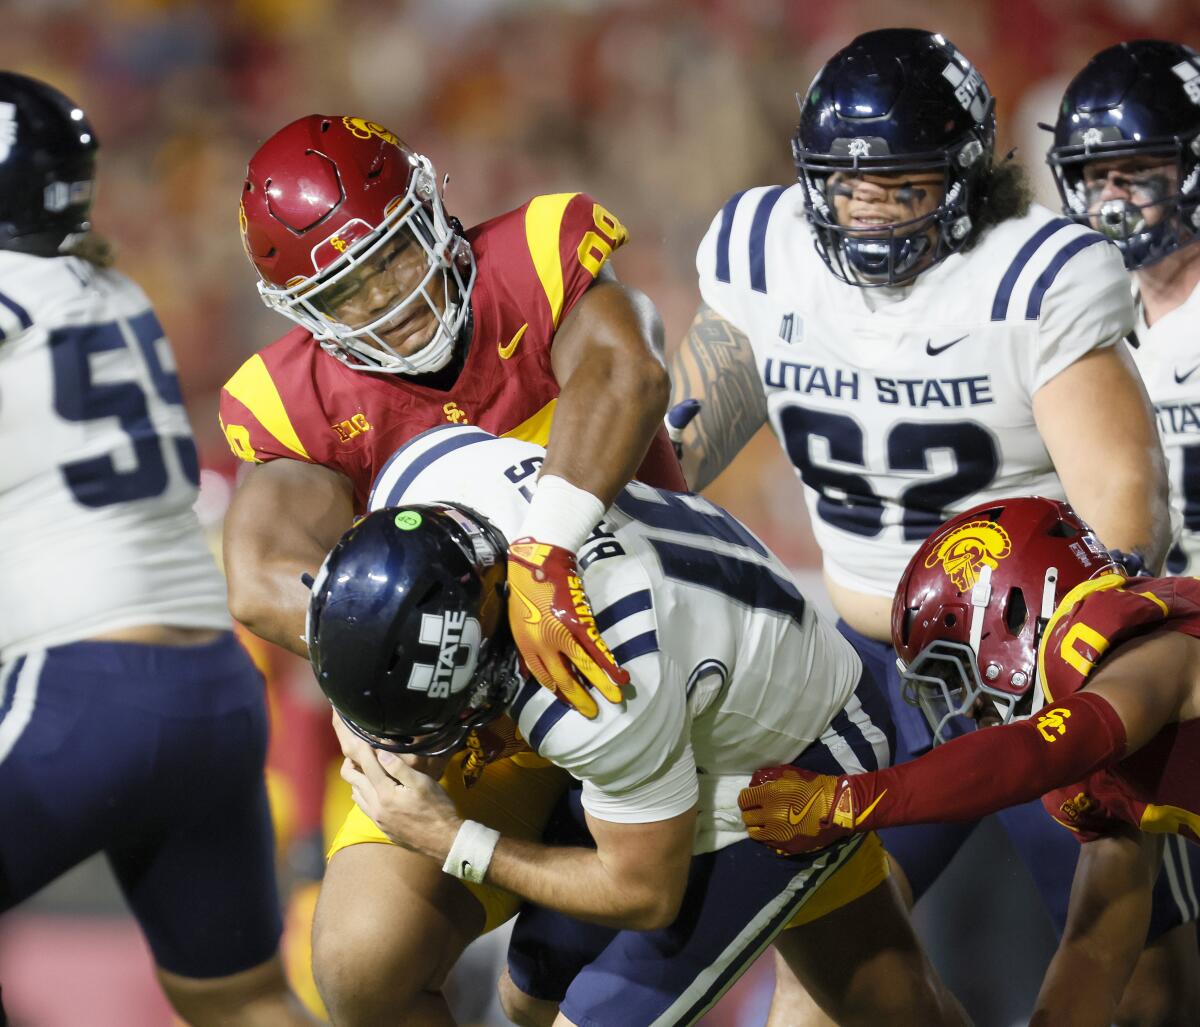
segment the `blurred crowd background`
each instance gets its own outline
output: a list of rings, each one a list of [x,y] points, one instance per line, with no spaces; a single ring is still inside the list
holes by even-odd
[[[386,124],[449,176],[446,207],[468,225],[519,205],[535,193],[583,190],[594,194],[626,224],[632,238],[614,260],[618,275],[648,292],[662,311],[669,348],[685,334],[697,302],[693,257],[708,222],[730,194],[747,186],[792,180],[788,140],[797,116],[796,100],[826,58],[862,30],[907,24],[943,32],[977,64],[997,97],[1001,153],[1012,148],[1031,171],[1042,203],[1058,204],[1041,162],[1047,140],[1035,123],[1051,120],[1064,84],[1092,53],[1121,39],[1152,36],[1200,45],[1200,0],[520,0],[5,0],[0,17],[0,66],[49,80],[85,106],[102,143],[95,225],[118,245],[119,266],[145,287],[172,341],[206,472],[201,514],[216,531],[235,469],[217,425],[217,390],[241,361],[289,327],[261,305],[237,235],[237,203],[245,162],[260,142],[292,119],[309,113],[356,114]],[[125,922],[108,922],[113,896],[88,872],[0,924],[0,983],[18,1023],[31,1027],[170,1023],[164,1004],[154,998],[146,956]],[[800,570],[818,565],[797,483],[771,439],[759,437],[711,491]],[[276,733],[272,759],[288,887],[320,874],[319,799],[325,741],[310,727]],[[980,841],[958,863],[987,859],[967,910],[948,898],[921,911],[935,928],[934,951],[952,980],[975,912],[1004,918],[1030,899],[1021,868]],[[303,666],[261,652],[271,674],[277,726],[317,707]],[[758,972],[707,1021],[713,1025],[762,1022],[770,973]],[[1018,920],[1002,958],[1034,966],[1013,988],[1033,988],[1050,940]],[[493,981],[488,956],[462,985],[465,1015],[491,1024],[484,998]],[[93,990],[86,1019],[71,1019],[49,1000],[80,975]],[[974,1009],[982,1024],[1016,1023],[1013,1014],[991,999]],[[135,991],[146,1004],[136,1015],[120,1002]],[[959,990],[974,986],[965,964]]]

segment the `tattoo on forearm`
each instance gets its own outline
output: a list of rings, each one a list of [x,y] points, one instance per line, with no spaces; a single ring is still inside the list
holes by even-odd
[[[710,483],[730,462],[767,419],[766,399],[748,338],[708,307],[703,304],[671,364],[672,404],[689,397],[700,399],[704,405],[691,426],[695,433],[688,443],[700,460],[690,485],[698,490]]]

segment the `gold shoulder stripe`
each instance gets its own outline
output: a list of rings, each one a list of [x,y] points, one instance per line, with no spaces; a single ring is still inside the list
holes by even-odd
[[[567,206],[578,193],[562,193],[537,196],[531,200],[526,210],[525,223],[527,242],[538,277],[548,300],[553,324],[556,329],[561,314],[564,296],[562,261],[560,254],[561,223]]]
[[[552,399],[546,405],[525,421],[513,428],[503,433],[501,437],[510,437],[537,444],[544,447],[548,441],[553,416],[556,406],[557,399]]]
[[[278,391],[261,356],[256,354],[242,365],[226,384],[225,388],[232,396],[250,410],[268,432],[286,448],[306,460],[311,460],[296,432],[288,415]]]
[[[1149,591],[1133,592],[1131,594],[1140,596],[1153,602],[1160,608],[1165,618],[1169,616],[1169,609],[1166,603],[1153,593]]]

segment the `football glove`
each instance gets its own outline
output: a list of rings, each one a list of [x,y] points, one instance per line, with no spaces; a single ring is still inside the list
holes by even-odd
[[[1142,554],[1135,550],[1131,550],[1127,553],[1117,549],[1109,549],[1109,554],[1114,563],[1118,565],[1126,576],[1131,578],[1138,577],[1154,577],[1153,573],[1147,565]]]
[[[781,854],[796,854],[822,848],[854,833],[856,825],[855,799],[849,778],[818,774],[791,766],[763,768],[753,775],[750,786],[740,792],[738,801],[744,823],[751,838],[768,845]]]
[[[671,407],[667,412],[664,419],[668,437],[677,458],[682,462],[683,456],[682,435],[689,423],[699,414],[702,404],[700,400],[690,398],[685,399]]]
[[[508,561],[509,617],[513,637],[528,672],[541,684],[586,717],[595,718],[599,709],[587,686],[591,686],[612,704],[623,702],[621,687],[629,682],[629,674],[618,665],[596,627],[594,617],[582,583],[574,552],[527,537],[510,544]]]

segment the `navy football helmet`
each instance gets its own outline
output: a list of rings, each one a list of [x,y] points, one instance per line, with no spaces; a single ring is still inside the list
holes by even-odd
[[[971,206],[992,166],[995,131],[994,102],[987,85],[972,64],[943,36],[916,29],[885,29],[862,34],[832,57],[818,74],[800,103],[801,117],[792,142],[794,159],[805,194],[806,213],[815,230],[817,250],[831,271],[844,282],[863,287],[895,285],[909,280],[967,244],[972,232]],[[932,213],[886,227],[887,232],[867,234],[839,225],[828,187],[832,174],[942,172],[946,189],[941,203]]]
[[[82,109],[59,91],[45,83],[17,73],[0,71],[0,248],[17,250],[40,256],[55,256],[68,236],[87,232],[94,189],[94,169],[97,137]]]
[[[326,558],[312,586],[306,629],[310,660],[320,687],[348,727],[376,748],[428,756],[443,756],[460,748],[470,732],[503,714],[521,682],[515,645],[509,633],[505,589],[507,543],[499,531],[478,514],[456,505],[432,504],[374,511],[345,533]]]
[[[1062,198],[1066,215],[1082,224],[1098,228],[1120,248],[1130,271],[1155,263],[1183,245],[1196,241],[1200,227],[1200,55],[1185,45],[1156,40],[1138,40],[1119,44],[1097,53],[1068,86],[1061,103],[1047,160]],[[1090,202],[1084,176],[1085,165],[1099,159],[1110,160],[1130,157],[1152,157],[1176,164],[1178,188],[1159,188],[1141,204],[1116,198],[1103,202],[1096,217],[1089,217]],[[1153,225],[1147,225],[1146,209],[1161,203],[1163,217]]]

